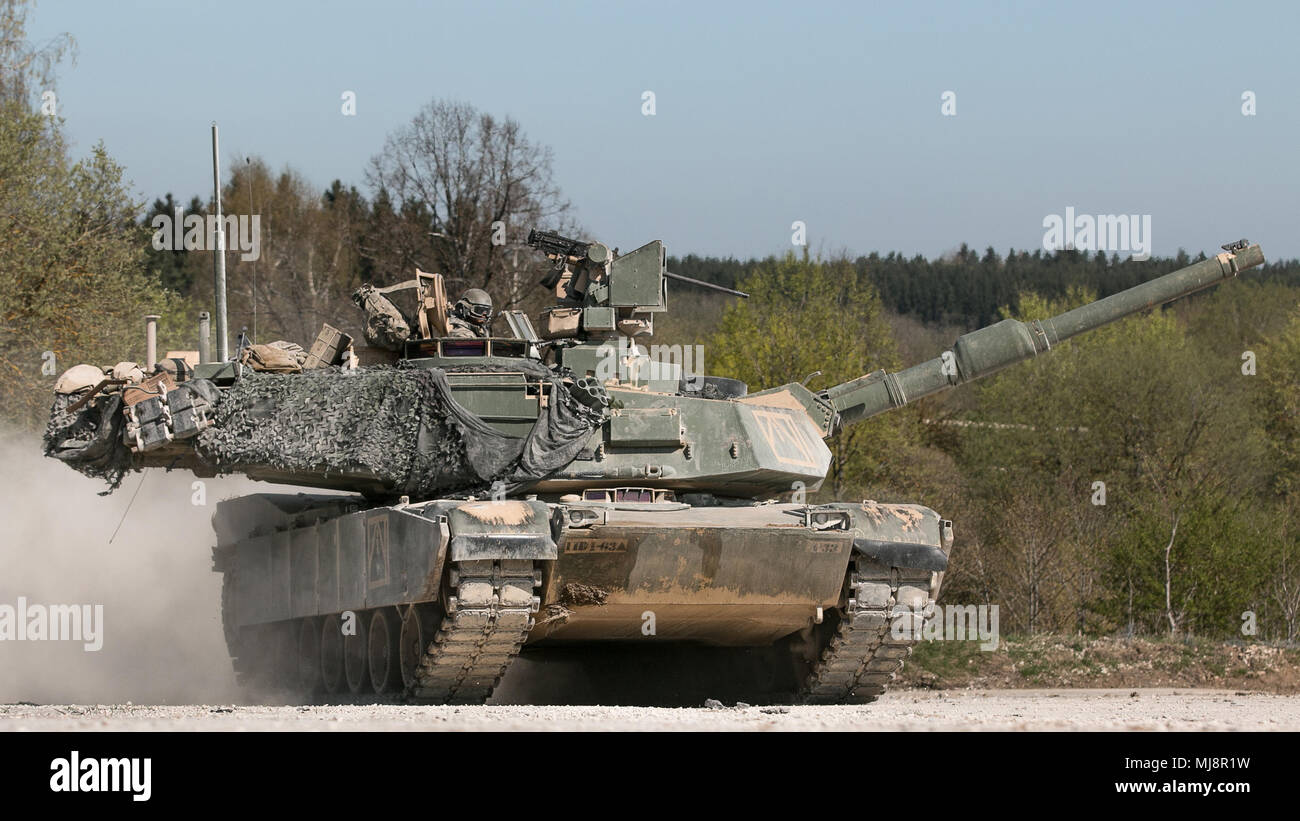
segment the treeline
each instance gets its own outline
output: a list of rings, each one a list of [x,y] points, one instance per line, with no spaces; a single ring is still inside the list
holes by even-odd
[[[360,316],[349,297],[363,282],[409,279],[416,267],[433,266],[430,209],[412,202],[395,207],[385,192],[371,200],[337,180],[322,193],[289,167],[275,173],[262,159],[252,159],[233,168],[222,192],[224,213],[239,220],[257,216],[258,248],[237,247],[233,230],[226,255],[228,318],[232,336],[244,331],[254,343],[283,339],[308,346],[324,322],[357,335]],[[144,249],[146,270],[166,289],[174,291],[196,310],[213,305],[214,253],[204,244],[196,248],[154,241],[170,232],[177,220],[195,216],[205,222],[215,209],[210,198],[193,197],[183,205],[169,192],[142,214],[139,225],[148,234]]]
[[[232,333],[244,331],[256,342],[284,339],[308,346],[324,322],[358,336],[362,316],[349,299],[361,283],[395,284],[412,279],[417,269],[443,274],[451,300],[468,288],[486,288],[498,307],[537,308],[544,296],[536,285],[550,263],[525,244],[529,229],[538,225],[576,233],[567,204],[552,181],[550,149],[532,143],[512,119],[499,120],[464,103],[436,100],[421,108],[409,124],[393,131],[369,164],[365,179],[368,194],[337,179],[322,192],[289,166],[274,172],[262,158],[248,158],[232,168],[221,192],[225,217],[257,223],[240,226],[240,238],[258,239],[236,248],[231,230],[226,252],[228,315]],[[140,225],[151,233],[146,253],[146,270],[164,286],[196,305],[212,304],[213,242],[196,247],[175,242],[178,220],[205,221],[215,208],[210,198],[193,197],[184,205],[169,191],[141,215]]]
[[[1004,256],[987,247],[982,256],[964,244],[957,251],[932,260],[919,255],[908,257],[895,252],[858,256],[850,261],[855,274],[870,277],[887,309],[928,323],[972,327],[993,323],[1004,307],[1018,308],[1021,293],[1033,293],[1049,299],[1063,299],[1072,288],[1084,288],[1102,298],[1205,258],[1205,252],[1190,257],[1186,252],[1139,261],[1099,252],[1075,251],[1011,250]],[[693,255],[669,259],[670,271],[733,288],[759,264],[772,262],[773,258],[744,260]],[[1262,271],[1252,273],[1253,279],[1300,287],[1300,259],[1270,262]]]

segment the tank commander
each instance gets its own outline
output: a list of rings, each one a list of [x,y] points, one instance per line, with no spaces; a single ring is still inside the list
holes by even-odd
[[[456,303],[447,318],[448,337],[457,338],[480,338],[489,336],[491,322],[493,315],[493,307],[490,295],[482,289],[473,288],[465,291]]]

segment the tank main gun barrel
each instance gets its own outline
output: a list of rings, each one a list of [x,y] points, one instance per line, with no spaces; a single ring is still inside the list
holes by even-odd
[[[827,389],[820,395],[839,415],[840,424],[850,424],[893,409],[934,393],[984,377],[1011,365],[1049,351],[1052,347],[1077,335],[1147,309],[1153,308],[1202,290],[1265,262],[1260,247],[1242,242],[1227,246],[1231,250],[1051,318],[1026,323],[1010,318],[961,336],[948,351],[933,359],[891,374],[880,370]]]

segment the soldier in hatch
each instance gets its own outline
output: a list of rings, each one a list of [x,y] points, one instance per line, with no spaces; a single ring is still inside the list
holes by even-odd
[[[493,313],[492,299],[486,291],[476,288],[467,290],[455,304],[447,318],[448,336],[455,338],[488,337]]]

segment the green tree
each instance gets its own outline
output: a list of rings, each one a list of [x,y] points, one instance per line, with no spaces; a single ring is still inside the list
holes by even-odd
[[[141,206],[131,198],[120,168],[99,144],[85,160],[71,161],[57,119],[35,112],[23,94],[4,94],[0,96],[0,415],[6,423],[35,428],[44,422],[56,373],[80,361],[109,364],[134,357],[143,361],[143,314],[177,317],[179,300],[146,274],[142,260],[148,237],[135,222]],[[0,56],[32,53],[23,43],[21,6],[8,2],[0,7]],[[48,79],[34,68],[49,69],[40,60],[4,64],[0,87],[21,90]],[[164,323],[161,340],[163,348],[178,340],[176,327]]]
[[[152,241],[145,249],[145,269],[165,287],[185,296],[193,295],[196,283],[212,275],[212,262],[209,255],[186,252],[182,243],[178,248],[173,238],[172,248],[156,248]],[[177,208],[182,206],[169,191],[163,198],[157,199],[143,216],[141,224],[152,227],[157,216],[166,216],[170,224],[176,220]],[[205,215],[207,211],[206,205],[197,197],[193,197],[188,205],[182,208],[182,228],[184,216],[192,214]]]
[[[1100,573],[1110,581],[1109,613],[1116,621],[1124,620],[1130,587],[1138,620],[1147,627],[1182,633],[1197,625],[1225,625],[1223,614],[1245,601],[1249,572],[1229,583],[1220,577],[1226,550],[1240,545],[1250,495],[1258,489],[1263,443],[1251,414],[1247,382],[1238,373],[1239,360],[1187,335],[1185,324],[1170,310],[1109,325],[1054,349],[1052,353],[997,375],[979,388],[979,404],[961,454],[992,516],[989,525],[1011,566],[994,569],[1000,576],[1032,587],[1077,588],[1073,597],[1074,621],[1086,604],[1077,597],[1097,585],[1071,586],[1069,579],[1081,573]],[[1077,290],[1060,303],[1023,293],[1019,301],[1021,318],[1047,317],[1093,296]],[[1063,554],[1083,559],[1100,549],[1107,555],[1103,565],[1053,564]],[[1051,579],[1026,579],[1026,562],[1041,568]],[[1018,589],[1008,596],[1046,601],[1052,597]],[[1104,482],[1105,505],[1097,505],[1095,482]],[[1258,556],[1236,556],[1235,565],[1244,569]],[[1101,535],[1101,544],[1083,543]],[[1025,555],[1036,548],[1042,557]],[[1059,613],[1048,621],[1063,622]]]
[[[1262,347],[1257,358],[1257,377],[1260,382],[1259,400],[1265,429],[1275,471],[1272,481],[1275,490],[1285,495],[1300,494],[1300,310],[1297,310],[1283,331]]]
[[[804,380],[814,390],[851,379],[880,368],[897,369],[898,353],[874,285],[846,259],[817,260],[788,253],[783,259],[761,262],[739,285],[751,298],[730,303],[724,312],[719,330],[709,339],[706,356],[710,371],[743,380],[756,390]],[[825,493],[834,499],[900,492],[918,479],[903,467],[923,464],[925,460],[907,458],[906,450],[919,447],[915,411],[907,411],[846,428],[828,442],[834,458]]]
[[[323,192],[309,184],[296,170],[286,167],[276,174],[258,157],[232,167],[231,176],[223,191],[223,206],[228,212],[256,216],[260,227],[260,253],[254,260],[235,250],[227,250],[228,301],[232,335],[245,326],[258,343],[283,338],[308,348],[325,322],[359,337],[362,315],[351,302],[351,294],[361,283],[361,260],[357,241],[365,219],[365,205],[356,191],[338,184]],[[202,279],[198,293],[211,294],[210,277]]]

